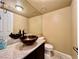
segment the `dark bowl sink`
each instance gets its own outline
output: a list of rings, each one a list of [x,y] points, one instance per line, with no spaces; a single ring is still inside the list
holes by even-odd
[[[21,42],[26,45],[30,45],[34,44],[34,43],[38,38],[38,36],[32,35],[28,35],[30,36],[26,36],[20,37]]]
[[[9,36],[14,39],[16,39],[20,38],[21,34],[16,34],[10,33],[10,35]]]

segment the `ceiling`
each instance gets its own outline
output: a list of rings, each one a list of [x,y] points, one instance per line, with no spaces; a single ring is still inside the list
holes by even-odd
[[[70,5],[72,0],[4,0],[5,2],[5,7],[6,9],[15,13],[17,13],[24,16],[29,18],[35,16],[39,15],[53,11],[59,9]],[[18,1],[23,8],[23,11],[20,11],[20,12],[16,10],[15,6],[17,2]]]

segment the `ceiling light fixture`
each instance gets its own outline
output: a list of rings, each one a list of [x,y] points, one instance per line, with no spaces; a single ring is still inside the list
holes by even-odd
[[[14,6],[16,7],[16,10],[21,11],[23,10],[23,7],[19,5]]]

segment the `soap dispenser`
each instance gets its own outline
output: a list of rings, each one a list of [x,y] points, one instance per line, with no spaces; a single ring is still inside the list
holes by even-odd
[[[0,50],[6,48],[6,43],[3,37],[1,35],[0,37]]]

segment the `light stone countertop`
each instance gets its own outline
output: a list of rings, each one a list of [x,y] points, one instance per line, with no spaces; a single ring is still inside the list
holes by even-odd
[[[1,50],[0,51],[0,59],[21,59],[28,55],[33,51],[39,47],[39,46],[45,42],[44,37],[39,37],[37,41],[35,42],[36,43],[30,46],[22,46],[24,45],[20,42],[10,45],[5,49]]]

